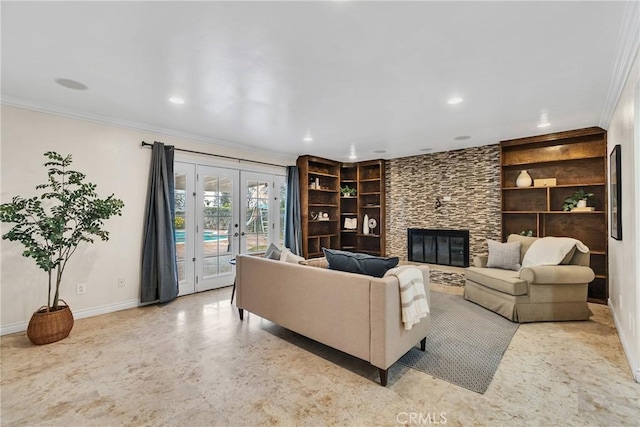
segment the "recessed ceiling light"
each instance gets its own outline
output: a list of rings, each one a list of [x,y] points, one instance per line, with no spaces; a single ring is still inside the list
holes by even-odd
[[[305,136],[303,139],[303,141],[308,142],[312,142],[313,140],[314,139],[310,136]]]
[[[386,150],[374,150],[374,153],[379,154],[387,153],[386,152]]]
[[[434,150],[431,148],[422,148],[418,151],[424,152],[428,152]]]
[[[466,135],[462,135],[460,136],[454,137],[454,140],[462,141],[463,140],[467,140],[471,138],[471,136]]]
[[[58,78],[54,80],[58,84],[66,88],[77,90],[87,90],[88,88],[86,85],[80,82],[74,80],[62,78]]]
[[[348,158],[351,160],[353,160],[357,159],[357,157],[355,149],[355,145],[351,144],[350,147],[350,154]]]
[[[543,128],[548,127],[552,124],[548,122],[543,122],[545,123],[541,123],[536,126],[539,128]]]
[[[185,103],[184,99],[183,99],[179,97],[170,97],[169,100],[171,102],[175,104],[176,104],[180,105]]]
[[[463,99],[459,97],[455,97],[448,100],[447,103],[451,105],[458,104],[463,102]]]

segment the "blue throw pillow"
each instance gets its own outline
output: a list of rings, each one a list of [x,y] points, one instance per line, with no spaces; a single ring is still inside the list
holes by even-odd
[[[322,248],[329,265],[329,269],[362,274],[378,277],[383,277],[386,272],[390,269],[396,267],[399,261],[399,257],[391,257],[387,258],[374,256],[366,254],[358,253]]]

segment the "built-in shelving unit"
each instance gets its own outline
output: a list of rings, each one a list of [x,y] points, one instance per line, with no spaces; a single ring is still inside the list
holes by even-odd
[[[305,258],[319,257],[323,255],[321,247],[332,248],[340,248],[340,242],[340,183],[340,162],[309,156],[300,156],[297,161],[299,172],[301,195],[301,217],[303,254]]]
[[[608,296],[607,271],[608,238],[607,215],[607,176],[606,131],[597,127],[588,128],[501,142],[502,231],[503,240],[509,235],[531,230],[535,236],[563,236],[577,238],[591,249],[591,267],[596,274],[595,280],[589,284],[589,300],[593,302],[606,303]],[[589,199],[589,205],[595,210],[582,212],[562,211],[563,201],[580,189],[595,195]],[[516,179],[523,169],[534,179],[556,178],[556,185],[545,187],[516,187]]]
[[[360,222],[357,235],[357,251],[373,255],[380,256],[385,256],[385,167],[384,160],[375,160],[358,163],[358,217]],[[369,230],[368,234],[363,234],[365,215],[376,222],[376,227]]]
[[[385,250],[385,199],[384,160],[377,160],[355,163],[342,163],[311,156],[300,156],[297,161],[300,177],[302,222],[303,254],[305,258],[322,257],[322,247],[382,256]],[[364,234],[364,215],[376,221],[376,227]],[[340,189],[346,186],[355,189],[356,194],[351,196],[343,196]],[[327,213],[328,219],[315,218],[323,213]],[[349,227],[355,219],[356,227]]]

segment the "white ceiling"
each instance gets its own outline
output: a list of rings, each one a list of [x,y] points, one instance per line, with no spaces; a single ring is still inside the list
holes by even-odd
[[[422,154],[424,149],[439,151],[490,144],[506,139],[599,125],[612,79],[626,3],[622,2],[73,2],[2,2],[2,103],[109,121],[194,139],[262,151],[269,150],[293,156],[306,153],[347,161],[352,149],[360,160]],[[88,90],[71,90],[53,82],[60,77],[87,84]],[[536,127],[545,113],[552,126],[542,129]],[[455,95],[465,99],[460,105],[447,105],[447,100]],[[184,97],[183,106],[167,102],[170,96]],[[302,142],[309,131],[314,142]]]

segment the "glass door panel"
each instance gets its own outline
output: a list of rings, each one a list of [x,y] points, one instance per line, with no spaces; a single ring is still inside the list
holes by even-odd
[[[271,241],[271,231],[274,227],[271,217],[271,205],[270,200],[272,181],[272,176],[268,175],[241,171],[243,188],[242,191],[243,196],[240,223],[244,227],[241,231],[241,253],[256,253],[266,251]]]
[[[175,235],[178,275],[179,291],[179,295],[184,295],[193,293],[195,289],[194,254],[195,219],[194,208],[195,165],[186,163],[175,162],[174,166],[175,202]]]
[[[237,204],[233,202],[237,194],[238,180],[238,171],[206,166],[198,166],[198,178],[199,226],[197,230],[198,245],[196,291],[212,289],[233,284],[233,269],[229,261],[235,256],[234,234],[237,230],[237,226],[232,219],[237,216]]]

